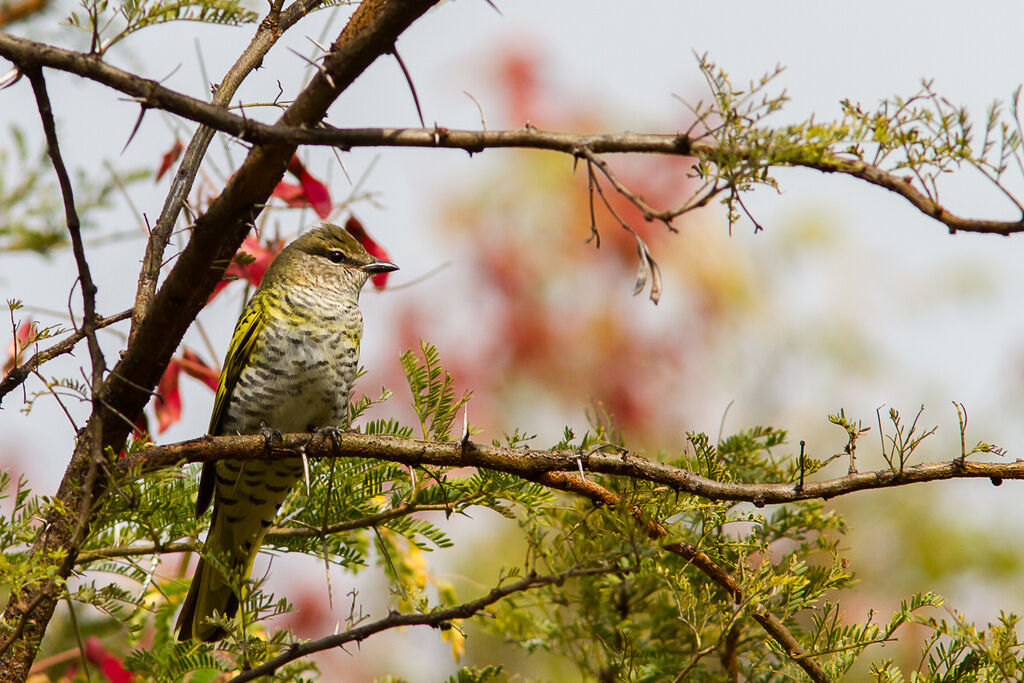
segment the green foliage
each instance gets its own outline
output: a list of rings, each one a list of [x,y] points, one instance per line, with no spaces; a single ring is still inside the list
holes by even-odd
[[[453,377],[442,369],[438,349],[431,344],[421,341],[422,362],[411,349],[402,354],[401,361],[413,398],[413,407],[419,419],[423,437],[428,440],[444,441],[449,438],[452,423],[459,409],[469,402],[472,392],[466,392],[456,400]]]
[[[5,503],[0,508],[0,545],[3,549],[0,559],[0,589],[6,589],[8,593],[16,593],[39,577],[53,575],[53,567],[64,555],[56,550],[39,552],[31,556],[27,551],[38,534],[37,524],[39,519],[44,519],[51,505],[51,500],[34,496],[29,489],[27,480],[22,474],[15,483],[7,470],[0,470],[0,503]],[[10,507],[10,512],[5,514],[1,511]]]
[[[498,681],[508,679],[503,674],[502,666],[488,666],[483,668],[463,668],[448,678],[445,683],[487,683],[493,681]]]
[[[825,596],[849,586],[853,577],[838,555],[835,534],[843,530],[843,520],[817,500],[761,511],[745,503],[706,501],[677,495],[652,484],[586,475],[622,495],[624,509],[594,508],[590,503],[571,500],[543,509],[533,509],[522,524],[530,544],[531,569],[547,572],[580,565],[615,567],[622,572],[577,578],[539,593],[513,597],[502,605],[494,628],[529,649],[543,648],[569,657],[587,677],[597,680],[668,680],[681,673],[686,680],[728,680],[721,663],[723,655],[735,659],[743,680],[765,680],[799,674],[789,658],[765,641],[762,629],[749,615],[753,604],[763,604],[798,634],[824,607]],[[775,452],[784,442],[783,431],[755,427],[725,439],[714,448],[703,435],[690,435],[697,454],[676,458],[673,464],[698,467],[725,481],[792,481],[793,469],[790,459]],[[740,581],[744,596],[742,604],[683,557],[663,551],[660,544],[651,544],[630,511],[638,508],[670,529],[667,541],[682,539],[703,551]]]
[[[890,173],[905,172],[905,179],[932,201],[940,200],[939,178],[965,165],[976,170],[1017,208],[1007,177],[1007,171],[1024,173],[1020,117],[1021,87],[1013,92],[1009,108],[998,100],[989,107],[980,140],[966,108],[957,106],[936,92],[931,81],[923,81],[920,90],[911,96],[893,96],[872,109],[846,99],[842,101],[843,115],[835,121],[808,120],[778,127],[768,125],[767,119],[782,110],[789,99],[785,91],[772,95],[768,87],[782,71],[781,65],[743,87],[736,87],[727,72],[702,54],[697,60],[713,97],[690,108],[696,119],[691,129],[699,137],[709,136],[717,143],[715,151],[702,157],[694,166],[695,175],[711,186],[726,191],[722,200],[727,208],[730,226],[741,218],[741,210],[754,224],[756,230],[762,228],[744,207],[741,193],[760,185],[778,188],[771,169],[781,166],[805,165],[828,171],[848,167],[849,162],[860,162]]]
[[[206,23],[233,25],[256,22],[258,15],[235,0],[127,0],[120,4],[113,4],[106,0],[80,0],[81,10],[73,11],[67,18],[68,25],[87,31],[93,36],[92,51],[102,53],[114,44],[143,28],[173,21],[198,21]],[[108,37],[103,34],[110,30],[117,31]]]
[[[493,587],[527,576],[564,575],[566,579],[509,595],[491,606],[478,624],[528,653],[543,650],[571,661],[584,680],[787,681],[805,676],[790,655],[768,637],[755,617],[767,611],[784,624],[829,676],[837,680],[867,666],[877,681],[904,681],[905,671],[889,658],[865,663],[912,625],[924,631],[920,663],[908,673],[914,681],[1005,680],[1022,676],[1017,616],[1008,614],[981,630],[929,593],[906,599],[886,622],[872,612],[860,621],[838,607],[856,580],[839,542],[847,526],[840,516],[819,499],[767,506],[687,496],[642,480],[584,473],[586,480],[615,492],[623,504],[608,508],[499,471],[406,466],[362,458],[309,461],[308,480],[292,492],[264,543],[272,552],[305,554],[323,563],[329,585],[332,566],[351,572],[372,571],[390,580],[392,610],[424,615],[480,596],[478,587],[468,596],[431,570],[428,554],[446,552],[455,545],[444,522],[486,508],[518,523],[526,554],[500,570]],[[266,591],[261,578],[235,579],[242,602],[238,618],[218,621],[230,635],[218,644],[176,642],[174,619],[188,584],[167,574],[167,553],[202,551],[198,539],[209,523],[193,515],[197,485],[194,474],[165,470],[149,474],[123,473],[93,512],[92,533],[79,555],[80,576],[65,594],[71,601],[96,607],[132,649],[123,662],[140,680],[204,682],[285,653],[297,639],[285,630],[267,631],[264,619],[290,611],[289,602]],[[690,449],[663,461],[723,482],[795,484],[824,464],[788,447],[784,430],[754,426],[713,443],[705,434],[688,433]],[[4,585],[15,591],[57,558],[30,558],[25,551],[34,536],[34,520],[45,513],[47,502],[33,498],[20,480],[13,490],[9,474],[0,473],[0,494],[13,501],[13,514],[0,518],[0,541],[8,550],[0,560]],[[454,416],[469,396],[457,399],[436,347],[422,343],[420,356],[402,356],[421,430],[433,439],[447,439]],[[567,428],[557,448],[582,453],[625,450],[626,445],[610,417],[596,409],[582,438]],[[895,469],[902,467],[927,434],[905,424],[893,410],[890,432],[881,439]],[[686,555],[667,551],[672,545],[686,544],[733,577],[743,599],[704,572]],[[500,667],[461,668],[449,681],[506,681],[510,675]],[[313,680],[319,672],[306,659],[278,669],[275,681]],[[391,418],[363,424],[365,433],[408,437],[413,430]],[[352,606],[333,605],[345,630],[368,620],[353,595]],[[829,419],[846,431],[850,456],[865,428],[841,412]],[[438,630],[457,658],[463,653],[464,625],[458,621]],[[353,419],[392,397],[385,389],[377,399],[359,398],[352,403]],[[534,437],[517,430],[505,437],[507,447],[520,448]],[[656,521],[667,533],[655,543],[639,519]],[[139,438],[127,450],[138,452],[148,442]]]

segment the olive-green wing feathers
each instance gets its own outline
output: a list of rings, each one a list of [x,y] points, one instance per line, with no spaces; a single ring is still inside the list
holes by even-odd
[[[208,433],[212,435],[221,435],[228,405],[242,371],[249,363],[250,356],[264,326],[265,316],[261,298],[258,292],[243,311],[234,331],[221,374]],[[212,500],[216,478],[216,463],[206,463],[203,468],[197,496],[197,515],[203,514]]]

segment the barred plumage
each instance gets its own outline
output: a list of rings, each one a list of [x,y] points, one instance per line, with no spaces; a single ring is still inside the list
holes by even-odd
[[[293,241],[277,256],[243,311],[226,356],[209,429],[210,435],[259,433],[264,427],[286,433],[344,426],[349,396],[355,377],[363,325],[357,297],[370,274],[395,270],[395,265],[375,259],[343,228],[326,223]],[[287,495],[303,473],[299,458],[284,458],[273,462],[228,460],[204,465],[197,501],[197,514],[202,514],[213,500],[212,523],[201,558],[177,623],[179,639],[220,640],[225,631],[206,622],[216,610],[230,619],[236,613],[239,599],[231,586],[240,584],[247,577],[260,544]]]

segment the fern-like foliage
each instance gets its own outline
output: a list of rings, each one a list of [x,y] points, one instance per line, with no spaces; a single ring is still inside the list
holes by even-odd
[[[115,5],[106,0],[81,0],[80,9],[72,12],[67,19],[68,25],[87,31],[94,36],[93,50],[101,53],[135,32],[144,28],[174,21],[195,21],[207,23],[233,25],[255,22],[258,18],[257,14],[236,0],[131,0]]]
[[[413,407],[420,422],[423,438],[428,440],[443,441],[450,439],[451,426],[458,411],[471,399],[471,392],[466,392],[456,399],[453,377],[441,366],[440,354],[434,345],[421,341],[419,358],[411,349],[402,354],[401,361],[413,397]]]
[[[447,553],[456,545],[448,521],[487,508],[516,523],[523,551],[484,583],[496,586],[530,575],[562,575],[586,567],[565,580],[511,595],[491,606],[478,624],[528,652],[544,650],[570,661],[586,680],[790,681],[804,677],[791,655],[768,637],[751,612],[767,610],[780,620],[829,676],[837,680],[870,669],[877,680],[902,681],[903,671],[890,659],[866,662],[878,645],[901,637],[910,624],[926,633],[918,680],[1013,680],[1022,676],[1018,618],[1010,613],[980,630],[930,592],[911,597],[886,621],[872,613],[859,620],[841,612],[839,602],[856,580],[838,542],[846,528],[841,516],[818,500],[766,507],[687,496],[648,482],[584,472],[588,481],[611,490],[623,501],[621,507],[599,507],[500,471],[403,466],[364,458],[327,458],[308,462],[308,479],[291,491],[265,541],[266,552],[308,555],[323,566],[329,586],[336,572],[373,572],[389,581],[391,611],[426,614],[481,595],[477,577],[468,597],[454,580],[433,570],[430,555]],[[266,620],[292,610],[287,598],[268,592],[262,576],[228,576],[242,600],[235,619],[213,618],[229,635],[217,644],[176,642],[172,628],[188,583],[175,577],[173,553],[203,551],[198,540],[209,522],[193,515],[197,485],[194,467],[146,474],[124,472],[93,512],[92,532],[80,554],[81,575],[65,589],[68,600],[100,610],[85,625],[118,624],[118,637],[133,649],[123,662],[141,681],[210,681],[285,653],[297,641],[289,631],[268,629]],[[788,447],[784,430],[755,426],[713,442],[705,434],[689,433],[690,449],[661,459],[724,482],[794,483],[822,464]],[[469,395],[458,400],[435,347],[423,343],[420,355],[402,355],[421,430],[430,438],[447,438],[455,415]],[[47,507],[0,471],[0,494],[11,498],[13,514],[0,518],[1,577],[14,591],[43,566],[26,552],[34,536],[34,521]],[[582,452],[627,447],[610,416],[594,409],[582,437],[567,428],[557,447]],[[742,600],[679,555],[665,550],[664,542],[687,542],[736,579]],[[325,596],[343,630],[370,619],[357,602],[338,606]],[[450,681],[505,681],[510,677],[502,668],[461,668]],[[367,433],[408,437],[413,429],[393,419],[376,419],[357,427]],[[277,670],[275,681],[315,680],[319,672],[306,659]],[[459,658],[474,627],[460,623],[438,630]],[[376,399],[354,399],[350,415],[361,420],[370,406],[386,404],[392,393],[383,389]],[[847,431],[851,451],[864,428],[841,413],[829,419]],[[914,444],[917,433],[893,419],[891,446]],[[664,541],[653,543],[637,516],[656,521],[668,532]],[[536,438],[517,429],[505,437],[505,446],[520,447]],[[132,453],[146,446],[142,438],[127,447]],[[224,563],[216,556],[205,558],[216,568]]]

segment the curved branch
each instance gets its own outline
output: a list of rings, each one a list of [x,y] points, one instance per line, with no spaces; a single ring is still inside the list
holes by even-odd
[[[448,626],[450,621],[467,619],[477,614],[489,606],[513,594],[552,585],[560,584],[573,577],[607,574],[630,574],[636,569],[629,567],[583,567],[549,575],[538,575],[534,572],[516,581],[492,589],[485,595],[475,600],[427,613],[393,613],[383,619],[336,634],[290,647],[284,653],[230,679],[227,683],[242,683],[271,675],[283,665],[318,652],[339,647],[350,642],[359,642],[382,631],[408,626],[424,625],[439,629]]]
[[[835,157],[815,162],[809,162],[798,165],[828,173],[842,173],[862,180],[900,195],[921,212],[947,226],[952,235],[959,231],[1002,235],[1006,236],[1024,231],[1024,215],[1016,221],[1004,221],[966,218],[951,212],[926,193],[915,188],[910,180],[862,161]]]
[[[206,125],[199,125],[183,154],[177,171],[172,178],[170,187],[159,217],[150,235],[140,271],[132,320],[132,331],[136,330],[148,310],[155,292],[164,253],[174,226],[193,184],[196,175],[216,129]],[[285,11],[281,11],[282,0],[274,0],[267,15],[260,24],[250,43],[221,80],[212,99],[212,106],[226,107],[243,81],[252,71],[260,66],[264,57],[285,31],[322,2],[322,0],[296,0]]]
[[[443,128],[370,128],[366,129],[304,128],[278,124],[265,124],[233,114],[221,108],[174,91],[104,63],[94,57],[7,35],[0,34],[0,55],[20,64],[35,64],[63,70],[97,81],[131,96],[149,107],[162,109],[249,142],[331,146],[346,149],[356,147],[413,147],[459,149],[472,153],[494,148],[519,148],[557,151],[575,156],[585,149],[594,154],[619,153],[646,153],[700,157],[712,162],[726,151],[732,156],[749,156],[751,152],[742,148],[726,150],[719,144],[706,138],[683,133],[665,134],[643,134],[627,132],[616,134],[589,135],[544,131],[529,126],[515,130],[458,130]],[[1005,235],[1024,232],[1024,218],[1007,221],[970,218],[953,213],[902,176],[861,160],[826,153],[820,157],[790,161],[778,164],[852,176],[901,196],[919,211],[947,226],[952,233],[958,231]],[[672,210],[654,211],[654,218],[672,215]],[[650,212],[652,207],[639,206],[640,210]]]
[[[894,487],[939,480],[985,478],[998,485],[1003,480],[1024,480],[1024,461],[1003,463],[975,462],[958,457],[951,461],[908,466],[899,471],[891,469],[853,473],[821,481],[784,483],[720,482],[700,475],[692,471],[629,453],[613,454],[598,452],[585,454],[575,450],[541,450],[515,449],[465,442],[431,442],[392,437],[344,433],[332,438],[307,434],[284,435],[274,446],[270,456],[297,455],[303,451],[310,457],[338,457],[384,460],[403,464],[454,467],[475,467],[505,472],[533,481],[550,472],[577,472],[581,466],[588,472],[627,477],[666,486],[675,491],[720,501],[750,502],[758,506],[787,503],[820,498],[825,500],[859,491]],[[122,466],[124,471],[146,472],[186,462],[207,462],[231,458],[260,460],[268,457],[264,437],[254,436],[206,436],[180,443],[150,447],[130,457]]]

